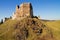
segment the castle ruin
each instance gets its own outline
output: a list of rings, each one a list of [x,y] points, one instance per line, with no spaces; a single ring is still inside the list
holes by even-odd
[[[19,20],[26,17],[33,17],[33,9],[31,3],[22,3],[19,7],[19,5],[16,6],[16,10],[14,14],[13,15],[12,19],[18,19]]]

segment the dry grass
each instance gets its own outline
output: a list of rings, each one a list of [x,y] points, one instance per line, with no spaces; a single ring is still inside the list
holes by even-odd
[[[58,21],[48,22],[46,22],[47,25],[53,33],[53,34],[56,39],[56,40],[60,40],[60,20],[56,20]]]
[[[24,18],[24,19],[19,21],[15,20],[9,20],[5,22],[1,25],[0,26],[0,40],[22,40],[20,39],[27,40],[53,40],[53,36],[51,32],[48,27],[45,27],[47,26],[43,24],[39,19],[33,18]]]

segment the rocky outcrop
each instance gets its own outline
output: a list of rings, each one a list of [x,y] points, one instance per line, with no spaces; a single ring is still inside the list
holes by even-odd
[[[53,36],[49,29],[38,19],[34,18],[27,18],[29,19],[24,19],[19,22],[18,21],[18,25],[17,23],[15,27],[15,33],[16,31],[14,38],[15,36],[16,40],[53,40]]]

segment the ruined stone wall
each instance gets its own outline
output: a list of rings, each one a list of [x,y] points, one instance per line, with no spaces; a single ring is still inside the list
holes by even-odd
[[[16,6],[16,10],[13,16],[13,19],[20,19],[26,17],[33,17],[33,11],[31,3],[22,3],[19,7],[19,5]]]

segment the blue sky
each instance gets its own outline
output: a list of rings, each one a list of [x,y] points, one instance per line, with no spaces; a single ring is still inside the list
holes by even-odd
[[[33,12],[35,16],[40,16],[42,20],[43,19],[56,20],[60,20],[60,0],[0,0],[0,19],[7,17],[8,17],[12,16],[13,12],[15,12],[16,5],[19,5],[24,2],[31,2],[31,3],[33,7]]]

